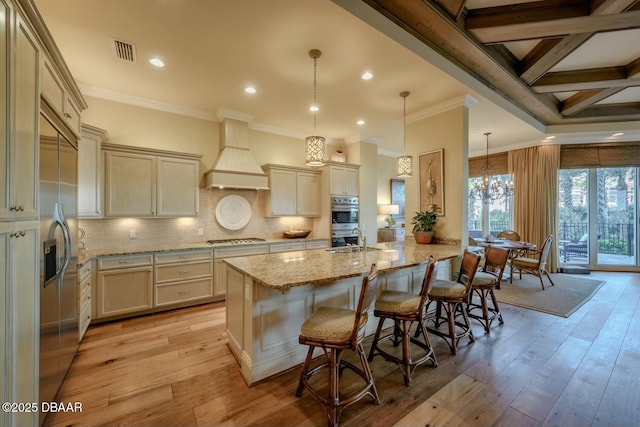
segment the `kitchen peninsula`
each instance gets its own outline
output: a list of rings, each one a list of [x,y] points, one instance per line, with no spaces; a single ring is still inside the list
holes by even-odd
[[[295,366],[303,362],[307,349],[297,342],[301,324],[319,306],[354,308],[357,302],[363,273],[368,271],[372,262],[377,264],[380,290],[386,289],[419,292],[428,256],[433,255],[438,261],[436,273],[439,278],[449,278],[451,270],[451,259],[463,253],[459,245],[419,245],[410,240],[403,245],[394,242],[382,243],[365,252],[336,252],[330,249],[292,252],[225,259],[227,271],[227,303],[226,318],[229,346],[240,365],[242,376],[250,386],[270,376]],[[364,334],[370,335],[375,332],[376,320],[371,312]]]

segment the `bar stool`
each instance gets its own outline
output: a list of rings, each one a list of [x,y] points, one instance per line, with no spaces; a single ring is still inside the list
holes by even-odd
[[[386,290],[381,292],[376,300],[374,314],[380,318],[370,351],[368,360],[372,361],[375,355],[379,354],[386,359],[399,365],[403,374],[405,385],[410,385],[413,373],[416,367],[428,361],[432,363],[433,367],[437,367],[437,361],[426,330],[424,324],[426,301],[433,282],[435,261],[432,255],[428,261],[420,294],[409,292]],[[383,350],[379,344],[392,339],[395,348],[402,342],[402,358],[397,357]],[[393,332],[380,338],[383,324],[386,319],[392,319],[394,324]],[[416,360],[412,360],[411,347],[412,343],[423,349],[426,353]],[[409,331],[413,322],[417,322],[416,333],[423,335],[424,343],[420,341],[415,337],[410,337]]]
[[[459,273],[456,281],[440,280],[435,280],[429,293],[429,301],[427,305],[427,312],[432,302],[436,303],[435,314],[427,313],[427,319],[433,322],[435,327],[427,327],[428,332],[443,337],[448,344],[452,354],[456,354],[458,341],[465,337],[469,337],[471,343],[475,341],[469,322],[466,309],[462,306],[468,301],[469,294],[480,260],[480,256],[465,249]],[[448,332],[439,330],[441,324],[448,323]],[[464,321],[460,322],[455,319],[457,315],[461,315]],[[442,313],[443,308],[446,315]]]
[[[377,406],[380,401],[362,343],[364,338],[363,329],[368,319],[368,311],[375,297],[377,289],[377,272],[376,265],[372,263],[369,275],[363,277],[358,304],[355,311],[341,308],[319,307],[302,325],[298,343],[308,345],[309,349],[303,366],[295,396],[300,397],[306,388],[312,397],[326,409],[329,427],[337,426],[339,418],[344,408],[369,395]],[[339,379],[343,368],[348,368],[362,378],[365,384],[363,388],[346,396],[341,396],[339,392]],[[317,392],[309,383],[310,377],[328,368],[329,396],[324,396]],[[342,359],[347,348],[357,352],[362,366],[362,370],[350,362]],[[317,347],[321,348],[327,360],[309,370],[313,356],[313,352]]]
[[[493,246],[486,247],[485,258],[485,262],[482,270],[477,272],[473,280],[466,311],[469,317],[478,320],[483,326],[487,334],[490,333],[491,323],[497,318],[502,325],[504,322],[493,289],[499,287],[509,256],[509,251],[504,249]],[[474,303],[474,295],[478,295],[479,303]],[[488,306],[487,299],[491,298],[492,306]],[[478,309],[482,313],[475,313]]]

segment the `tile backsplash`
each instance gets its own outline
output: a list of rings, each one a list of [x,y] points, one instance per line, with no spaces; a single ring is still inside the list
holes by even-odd
[[[87,249],[120,249],[152,246],[165,244],[169,242],[178,244],[200,242],[212,239],[255,237],[274,239],[282,237],[282,232],[291,229],[313,229],[313,219],[300,217],[284,217],[272,218],[264,216],[266,193],[261,191],[215,190],[200,189],[200,217],[170,218],[118,218],[96,219],[79,219],[79,226],[86,232],[83,241]],[[221,198],[230,194],[236,194],[245,198],[252,207],[252,216],[247,226],[239,230],[227,230],[218,223],[215,216],[216,205]],[[310,237],[328,237],[325,235],[319,235],[313,230]],[[199,229],[203,229],[204,235],[199,235]],[[135,234],[135,238],[130,237],[132,230]]]

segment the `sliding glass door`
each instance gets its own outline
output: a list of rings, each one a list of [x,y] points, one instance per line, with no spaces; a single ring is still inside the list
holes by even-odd
[[[558,241],[561,263],[596,266],[638,266],[637,254],[638,250],[637,228],[638,222],[638,167],[617,167],[615,168],[568,169],[559,171]]]

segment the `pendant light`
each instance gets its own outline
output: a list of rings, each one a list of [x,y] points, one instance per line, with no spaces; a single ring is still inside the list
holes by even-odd
[[[411,93],[407,91],[404,91],[399,94],[403,99],[403,155],[398,157],[397,158],[397,177],[402,178],[408,178],[413,176],[413,161],[412,156],[406,154],[406,98]]]
[[[322,54],[320,50],[316,49],[313,49],[308,52],[309,56],[313,59],[314,69],[313,99],[313,103],[310,109],[314,116],[314,134],[305,138],[305,151],[306,165],[311,166],[320,166],[324,165],[325,144],[325,138],[317,135],[317,115],[319,110],[317,102],[317,60]]]

